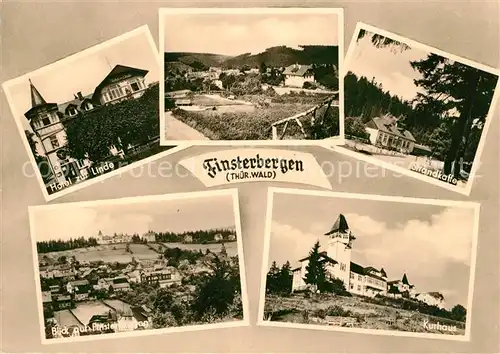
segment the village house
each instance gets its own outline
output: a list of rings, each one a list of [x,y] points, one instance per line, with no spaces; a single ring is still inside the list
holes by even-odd
[[[347,291],[355,294],[372,297],[379,295],[385,295],[387,290],[387,275],[383,269],[379,270],[373,267],[364,267],[351,261],[351,253],[353,242],[356,239],[350,230],[346,219],[344,215],[340,214],[331,229],[324,235],[329,236],[328,249],[320,253],[320,261],[325,263],[325,268],[330,278],[334,278],[342,280]],[[306,268],[309,261],[309,256],[299,260],[300,266],[293,269],[292,291],[304,290],[308,287],[304,280],[306,276],[307,272]]]
[[[124,243],[128,243],[132,241],[132,235],[124,234],[123,233],[110,235],[104,235],[100,229],[97,236],[97,240],[98,244],[103,245],[115,244]]]
[[[214,235],[214,241],[218,242],[223,240],[224,239],[222,235],[222,234],[219,233],[219,234]]]
[[[372,118],[365,126],[366,130],[370,135],[369,140],[373,145],[392,150],[398,151],[405,154],[411,154],[415,148],[416,141],[412,134],[406,129],[399,127],[397,123],[398,119],[391,116],[387,115],[385,116]]]
[[[427,305],[431,306],[435,306],[439,308],[444,309],[445,307],[445,299],[443,295],[441,293],[437,292],[424,292],[426,293],[422,293],[416,294],[415,299],[427,304]]]
[[[70,308],[73,306],[71,296],[68,294],[63,294],[59,295],[53,296],[54,302],[53,302],[55,311],[56,310],[61,310]]]
[[[152,231],[148,231],[147,233],[143,234],[142,238],[146,240],[149,243],[154,243],[156,240],[156,234]]]
[[[182,278],[179,272],[173,267],[169,267],[161,270],[153,271],[143,271],[140,275],[141,283],[148,284],[158,284],[162,288],[168,287],[174,284],[180,285]]]
[[[302,88],[305,82],[314,82],[314,74],[311,69],[313,68],[310,65],[294,64],[285,68],[283,73],[284,77],[284,86],[291,87],[295,87]]]
[[[88,159],[76,159],[69,156],[66,149],[67,141],[66,129],[62,122],[71,119],[75,119],[79,113],[89,112],[103,105],[116,103],[121,101],[140,97],[146,88],[144,78],[149,71],[120,65],[116,65],[100,84],[96,87],[93,93],[84,95],[80,92],[76,93],[72,100],[62,103],[47,102],[31,81],[29,79],[31,102],[31,108],[24,114],[39,143],[37,147],[39,153],[47,158],[53,178],[47,185],[47,187],[59,184],[63,185],[79,178],[88,176],[91,163]],[[119,151],[114,147],[110,145],[110,155],[122,155],[124,151]]]
[[[185,235],[183,241],[185,243],[192,243],[193,241],[193,236],[189,234],[187,235]]]
[[[406,273],[405,275],[404,273],[402,279],[398,280],[394,280],[387,282],[387,289],[389,294],[393,297],[399,298],[400,297],[406,296],[410,298],[414,298],[416,294],[416,289],[414,285],[409,283]]]
[[[228,241],[235,241],[236,239],[236,235],[234,234],[229,234],[228,237]]]
[[[66,290],[69,294],[73,294],[77,289],[82,288],[86,288],[88,289],[90,285],[88,280],[74,280],[76,281],[71,281],[67,282],[66,286]]]

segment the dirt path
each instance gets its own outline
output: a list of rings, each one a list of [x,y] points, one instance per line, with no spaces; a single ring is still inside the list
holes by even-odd
[[[166,140],[210,140],[201,133],[175,118],[173,116],[171,112],[165,112],[166,126]]]

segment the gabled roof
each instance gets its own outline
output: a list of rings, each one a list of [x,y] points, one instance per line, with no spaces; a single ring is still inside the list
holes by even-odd
[[[99,101],[96,96],[98,95],[103,87],[109,84],[111,84],[113,79],[121,75],[130,74],[136,74],[140,76],[145,76],[149,71],[147,70],[120,65],[116,65],[109,73],[101,82],[96,88],[93,94],[94,101]]]
[[[325,233],[325,235],[329,235],[334,233],[337,232],[341,232],[343,233],[350,229],[348,225],[345,217],[343,214],[339,214],[338,218],[337,219],[331,228],[329,232]]]
[[[406,285],[410,285],[407,278],[406,274],[405,272],[402,279],[402,283]]]
[[[416,141],[412,134],[408,130],[402,129],[398,129],[396,124],[397,122],[397,118],[387,115],[385,116],[372,118],[372,120],[367,123],[367,126],[399,137],[407,140]]]
[[[283,73],[285,75],[298,76],[303,77],[312,67],[309,65],[295,64],[289,65],[291,66],[286,67]]]
[[[84,102],[88,100],[92,102],[93,104],[92,98],[93,94],[90,94],[83,96],[83,99],[76,98],[74,99],[61,104],[58,104],[58,109],[63,113],[65,113],[66,109],[71,105],[76,107],[79,109]]]

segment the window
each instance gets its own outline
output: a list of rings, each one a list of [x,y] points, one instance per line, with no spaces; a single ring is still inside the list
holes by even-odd
[[[69,116],[73,116],[77,114],[77,112],[76,108],[72,107],[69,107],[68,112]]]
[[[57,136],[53,135],[54,136],[50,136],[50,139],[49,137],[52,146],[55,150],[57,148],[61,145],[59,145],[59,140],[58,142]]]
[[[362,282],[360,281],[362,281],[362,276],[360,275],[358,275],[358,281]]]
[[[353,273],[351,271],[350,275],[350,279],[354,279],[355,278]]]
[[[135,82],[131,84],[131,87],[134,92],[139,90],[140,88],[137,82]]]
[[[345,271],[346,269],[346,264],[342,263],[340,265],[340,269],[341,271]]]
[[[50,119],[51,118],[45,117],[43,119],[42,117],[42,122],[43,126],[46,126],[51,124]]]
[[[87,101],[84,106],[84,110],[88,111],[92,109],[93,109],[93,107],[92,103],[91,103]]]
[[[361,287],[359,284],[357,287],[358,292],[359,291],[361,291]]]
[[[354,285],[352,284],[350,284],[350,288],[351,290],[354,289]]]

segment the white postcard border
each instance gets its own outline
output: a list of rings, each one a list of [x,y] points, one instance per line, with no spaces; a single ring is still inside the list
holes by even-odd
[[[343,8],[263,8],[251,7],[253,8],[166,8],[164,7],[159,9],[158,13],[159,17],[159,52],[162,63],[160,66],[160,83],[164,82],[165,74],[164,66],[165,40],[165,15],[194,14],[280,14],[293,14],[297,13],[308,14],[336,14],[338,17],[338,50],[339,56],[338,60],[339,66],[338,70],[339,74],[339,135],[321,140],[208,140],[170,140],[166,139],[166,123],[164,102],[165,90],[164,85],[160,84],[160,145],[165,146],[176,144],[177,145],[182,145],[186,144],[194,146],[219,146],[224,145],[241,146],[245,145],[260,146],[322,146],[328,148],[332,146],[341,145],[345,144],[344,129],[344,84],[343,75],[345,59],[344,58],[344,13]]]
[[[43,345],[78,342],[146,336],[152,335],[206,330],[228,328],[243,327],[250,326],[249,316],[249,308],[244,257],[238,192],[237,188],[210,191],[194,192],[141,196],[79,202],[73,202],[54,204],[30,206],[28,207],[33,263],[38,318],[41,341]],[[238,258],[240,278],[241,294],[241,298],[243,310],[243,320],[211,324],[207,324],[173,327],[158,329],[151,329],[140,331],[133,331],[117,333],[102,334],[91,336],[82,336],[47,339],[45,335],[45,326],[43,320],[43,311],[41,285],[39,274],[39,262],[37,249],[36,232],[36,227],[33,216],[38,210],[55,210],[63,208],[76,208],[100,205],[117,205],[143,203],[150,201],[162,201],[205,198],[225,195],[231,196],[233,203],[233,210],[237,239]]]
[[[40,68],[7,81],[2,84],[2,88],[4,92],[23,144],[27,152],[28,157],[41,190],[45,201],[48,202],[107,179],[138,167],[142,165],[153,161],[187,148],[190,145],[167,144],[167,146],[175,146],[168,150],[148,157],[119,168],[91,179],[65,188],[60,191],[49,194],[44,183],[28,141],[25,136],[24,129],[20,120],[23,115],[19,113],[13,102],[13,99],[10,93],[10,88],[14,85],[24,82],[29,78],[39,75],[63,65],[65,66],[78,59],[84,58],[99,51],[100,50],[118,44],[124,40],[141,35],[146,35],[152,51],[157,55],[157,49],[148,25],[144,25],[135,29],[95,45],[46,65]],[[160,62],[158,58],[158,66]]]
[[[481,70],[498,76],[499,78],[490,104],[485,123],[467,182],[464,187],[455,186],[422,174],[404,168],[388,162],[382,161],[374,157],[370,157],[363,154],[352,151],[341,146],[330,146],[326,148],[358,159],[402,174],[449,190],[464,195],[469,196],[471,192],[476,174],[481,164],[481,157],[489,130],[490,124],[494,117],[500,97],[500,69],[493,68],[473,61],[441,50],[416,41],[362,22],[358,22],[355,29],[344,61],[343,71],[344,77],[347,73],[349,63],[354,54],[357,39],[360,31],[365,30],[368,32],[375,33],[406,44],[411,47],[421,49]],[[345,117],[344,114],[341,118],[344,126]],[[344,135],[344,141],[343,146],[346,140]]]
[[[264,239],[264,249],[262,261],[260,290],[257,320],[257,326],[272,327],[289,328],[357,333],[376,335],[383,335],[447,340],[456,341],[470,341],[475,273],[476,268],[477,246],[479,228],[480,204],[475,202],[420,198],[406,197],[398,197],[369,194],[350,193],[289,188],[268,187],[266,217]],[[332,198],[368,200],[384,202],[392,202],[427,205],[456,207],[474,209],[474,215],[473,234],[471,240],[471,261],[469,279],[467,306],[467,314],[464,335],[454,335],[382,330],[348,328],[344,327],[307,324],[289,323],[264,320],[264,313],[266,289],[266,277],[268,270],[273,204],[275,194],[284,194],[314,196]]]

